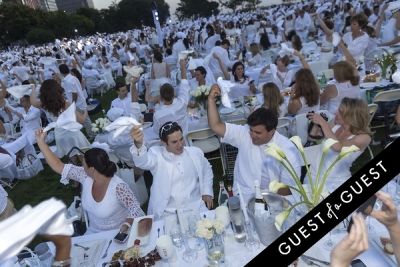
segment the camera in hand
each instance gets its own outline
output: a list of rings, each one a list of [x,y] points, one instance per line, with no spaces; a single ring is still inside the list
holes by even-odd
[[[377,199],[376,195],[374,195],[371,197],[356,210],[356,212],[363,214],[364,217],[367,217],[372,211],[374,206]],[[353,224],[353,219],[351,219],[348,226],[347,231],[350,232],[352,224]]]

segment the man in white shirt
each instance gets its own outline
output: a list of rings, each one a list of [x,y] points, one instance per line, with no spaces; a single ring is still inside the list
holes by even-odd
[[[22,134],[26,134],[28,141],[32,144],[36,143],[35,131],[41,127],[41,120],[40,116],[41,114],[39,109],[31,105],[30,100],[30,95],[24,95],[20,100],[21,107],[16,108],[11,111],[20,118],[20,125]]]
[[[168,83],[164,84],[160,87],[160,99],[162,104],[160,108],[155,111],[153,118],[153,127],[154,131],[158,134],[161,125],[168,121],[177,121],[179,125],[181,125],[183,129],[183,133],[186,134],[188,125],[187,118],[188,117],[187,110],[187,105],[189,101],[189,96],[190,86],[186,74],[186,63],[185,59],[180,61],[181,73],[181,81],[177,97],[174,96],[174,89],[172,85]]]
[[[201,150],[196,147],[186,147],[181,127],[175,122],[170,121],[164,124],[160,129],[159,136],[164,146],[152,146],[148,151],[143,142],[143,133],[140,127],[134,126],[131,133],[134,144],[131,148],[131,152],[136,166],[143,169],[150,170],[153,176],[153,183],[150,190],[150,198],[148,208],[148,214],[152,214],[157,218],[173,213],[177,210],[188,209],[199,211],[199,209],[205,210],[205,204],[210,210],[213,206],[213,174],[211,166]]]
[[[118,97],[111,102],[111,108],[119,108],[123,110],[123,116],[128,116],[128,117],[132,115],[132,102],[136,102],[138,101],[138,97],[136,87],[136,83],[139,79],[133,76],[130,84],[131,88],[131,95],[129,98],[128,94],[129,92],[125,83],[126,82],[118,82],[115,87]]]
[[[297,35],[301,38],[302,42],[306,42],[308,37],[309,30],[311,25],[311,20],[309,15],[308,14],[306,15],[304,10],[300,10],[299,12],[299,16],[296,18],[295,23],[295,28]]]
[[[178,32],[176,35],[177,41],[173,44],[172,51],[172,55],[177,61],[180,52],[186,50],[186,48],[183,42],[183,40],[185,37],[185,36],[183,32]]]
[[[87,105],[81,85],[80,81],[74,76],[70,72],[69,67],[65,64],[61,64],[59,67],[60,72],[63,77],[61,83],[61,85],[65,91],[66,97],[69,103],[75,102],[77,110],[83,113],[87,112]],[[94,138],[95,135],[92,130],[91,121],[89,116],[86,116],[85,120],[83,124],[87,134],[88,134],[89,138]]]
[[[216,97],[222,95],[218,85],[214,85],[211,90],[208,99],[208,122],[211,129],[219,136],[223,138],[222,142],[230,144],[238,148],[238,154],[235,162],[233,191],[237,192],[239,186],[246,202],[249,200],[254,193],[254,180],[259,181],[261,189],[268,189],[269,184],[272,179],[278,179],[279,181],[289,185],[295,185],[290,175],[280,163],[272,157],[265,154],[266,145],[274,143],[283,150],[299,176],[301,171],[301,160],[299,152],[293,143],[287,138],[279,133],[276,129],[278,122],[278,116],[271,110],[262,108],[255,110],[247,119],[247,126],[221,122],[215,102]]]
[[[210,54],[206,57],[209,57],[208,67],[209,67],[215,79],[218,79],[218,77],[224,77],[224,71],[223,71],[219,62],[214,56],[214,53],[220,59],[225,68],[231,68],[234,62],[229,60],[228,50],[230,46],[230,44],[229,40],[225,39],[223,41],[222,39],[220,46],[216,46],[212,48]]]

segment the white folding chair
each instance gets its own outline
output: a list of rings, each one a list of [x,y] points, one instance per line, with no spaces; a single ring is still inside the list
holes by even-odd
[[[278,118],[278,123],[277,128],[276,130],[281,134],[287,137],[290,137],[290,132],[292,121],[293,119],[286,117],[280,117],[282,118]]]
[[[390,122],[389,120],[395,116],[397,108],[397,105],[394,106],[390,105],[390,102],[396,101],[400,100],[400,89],[392,89],[394,90],[383,91],[376,94],[373,100],[373,103],[378,105],[379,109],[379,117],[384,119],[384,124],[373,128],[384,127],[384,134],[383,145],[388,139],[389,141],[390,133]]]
[[[204,154],[219,151],[219,156],[213,157],[206,158],[210,161],[220,159],[221,163],[223,174],[225,174],[225,169],[223,164],[222,163],[222,158],[221,145],[219,139],[211,129],[207,128],[208,129],[204,129],[190,132],[187,135],[188,145],[191,146],[195,146],[199,148],[203,151]]]

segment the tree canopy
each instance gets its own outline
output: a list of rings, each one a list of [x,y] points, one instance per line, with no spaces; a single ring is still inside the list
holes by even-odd
[[[180,18],[189,18],[193,16],[197,16],[208,17],[218,12],[219,3],[213,1],[203,0],[202,1],[196,0],[181,0],[178,4],[177,10],[176,11],[176,15]]]
[[[151,10],[151,0],[121,0],[118,4],[114,3],[109,8],[100,10],[88,8],[80,8],[74,14],[69,14],[62,11],[48,12],[33,9],[21,4],[3,2],[0,6],[0,44],[5,45],[19,41],[37,44],[48,42],[57,38],[69,38],[76,35],[75,28],[79,35],[86,35],[95,34],[96,32],[109,33],[120,31],[126,31],[135,28],[139,28],[143,25],[148,26],[154,26]],[[163,24],[169,16],[169,5],[163,0],[155,0],[158,8],[160,23]]]

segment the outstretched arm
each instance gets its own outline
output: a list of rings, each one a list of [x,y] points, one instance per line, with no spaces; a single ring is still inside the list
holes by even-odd
[[[207,107],[208,115],[208,122],[211,129],[212,130],[220,137],[224,137],[226,131],[226,127],[225,123],[221,121],[219,114],[217,110],[216,102],[216,98],[221,95],[221,93],[220,89],[217,84],[214,84],[211,88],[208,98],[208,103]]]
[[[44,156],[47,163],[56,173],[61,174],[64,168],[64,164],[50,149],[45,140],[47,134],[41,129],[40,129],[36,131],[36,138],[39,148]]]

